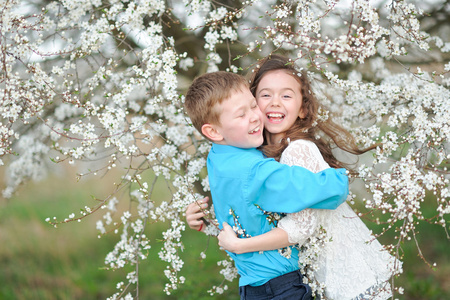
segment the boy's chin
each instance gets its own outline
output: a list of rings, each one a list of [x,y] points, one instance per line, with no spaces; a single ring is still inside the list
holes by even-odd
[[[262,145],[264,141],[263,136],[262,138],[262,134],[261,137],[256,141],[258,142],[256,142],[254,147],[256,148]]]
[[[249,143],[248,143],[244,146],[239,148],[246,148],[248,149],[253,148],[257,148],[263,144],[263,139],[259,140],[261,141],[257,140],[259,141],[253,141]]]

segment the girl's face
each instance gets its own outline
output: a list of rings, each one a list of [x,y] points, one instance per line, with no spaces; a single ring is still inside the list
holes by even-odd
[[[274,70],[268,72],[263,76],[256,89],[256,99],[259,107],[263,114],[264,126],[267,132],[266,137],[268,144],[278,143],[288,129],[290,129],[298,117],[304,118],[305,114],[302,109],[302,99],[300,83],[291,75],[289,75],[288,70]]]

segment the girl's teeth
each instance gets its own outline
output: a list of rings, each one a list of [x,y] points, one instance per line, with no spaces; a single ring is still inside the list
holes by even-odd
[[[283,118],[283,114],[268,114],[268,117],[271,118]]]

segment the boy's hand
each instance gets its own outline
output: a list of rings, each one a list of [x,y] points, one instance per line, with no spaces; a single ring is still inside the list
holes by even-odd
[[[205,211],[208,207],[208,203],[209,199],[210,198],[206,197],[202,199],[192,203],[187,206],[186,213],[186,220],[190,228],[199,231],[203,231],[206,226],[206,225],[203,218],[207,215]]]
[[[221,247],[225,250],[238,254],[240,254],[239,247],[238,247],[240,240],[232,228],[228,223],[224,222],[223,223],[223,228],[220,232],[218,236],[218,245]]]

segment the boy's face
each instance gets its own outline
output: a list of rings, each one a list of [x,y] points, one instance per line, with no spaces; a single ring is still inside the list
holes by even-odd
[[[255,99],[251,93],[246,87],[242,87],[242,91],[235,92],[230,98],[226,99],[220,104],[218,108],[220,112],[220,124],[218,125],[209,124],[217,135],[212,140],[217,143],[242,148],[254,148],[260,146],[263,142],[263,127],[262,114]]]

